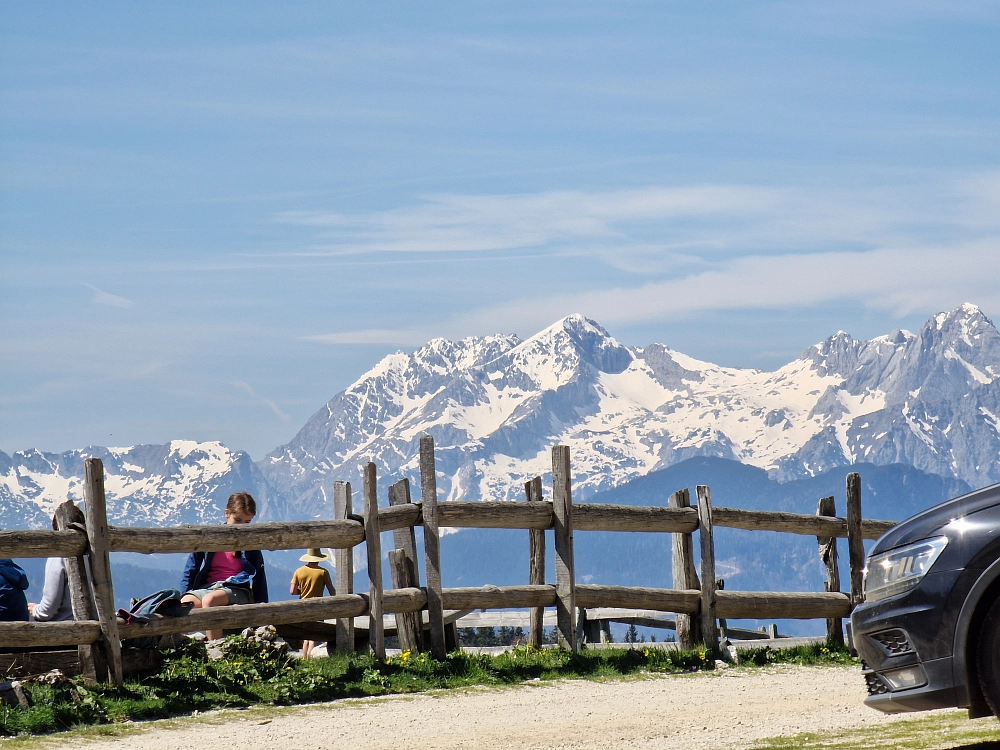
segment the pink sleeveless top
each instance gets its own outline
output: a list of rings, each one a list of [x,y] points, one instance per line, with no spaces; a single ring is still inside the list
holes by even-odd
[[[227,551],[214,553],[210,566],[207,572],[205,584],[206,587],[214,583],[227,580],[231,577],[243,571],[243,565],[240,553],[236,553],[235,558],[232,552]]]

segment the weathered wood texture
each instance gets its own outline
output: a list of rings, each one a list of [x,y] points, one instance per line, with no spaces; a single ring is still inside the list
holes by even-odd
[[[846,512],[848,531],[848,542],[849,562],[851,585],[850,596],[852,604],[859,604],[863,599],[863,590],[862,586],[865,561],[862,530],[861,483],[859,473],[852,472],[846,476]]]
[[[629,506],[593,503],[576,503],[574,507],[574,529],[580,531],[656,532],[691,533],[698,528],[697,509],[648,506]],[[455,501],[439,506],[439,525],[454,527],[543,529],[553,527],[551,503],[528,504]],[[743,529],[841,537],[848,536],[847,521],[841,518],[822,518],[806,514],[713,507],[713,525]],[[891,521],[866,519],[862,521],[862,536],[867,539],[876,539],[896,524]]]
[[[383,631],[382,570],[376,467],[373,462],[368,462],[364,468],[364,484],[363,488],[365,519],[365,535],[367,554],[369,582],[369,614],[372,620],[369,630],[369,644],[376,659],[385,661],[384,629]]]
[[[412,516],[412,522],[393,529],[393,538],[395,549],[402,550],[405,554],[406,558],[415,563],[417,559],[417,551],[415,533],[413,526],[419,521],[419,508],[412,506],[409,480],[404,478],[391,485],[388,492],[390,507],[400,509],[397,513],[402,517],[402,511],[408,511],[407,516]],[[389,515],[386,509],[380,512],[379,524],[383,531],[390,530],[383,523]],[[419,580],[415,577],[415,581]]]
[[[0,558],[76,557],[85,554],[87,549],[87,538],[76,531],[28,530],[1,530],[0,535]]]
[[[338,595],[271,603],[197,609],[182,617],[165,617],[151,621],[147,624],[120,624],[121,638],[152,636],[211,629],[240,629],[270,624],[275,625],[309,622],[362,615],[368,613],[368,596],[359,594]]]
[[[709,487],[699,484],[696,488],[697,496],[697,508],[699,519],[699,532],[701,583],[701,609],[700,613],[703,644],[712,649],[718,649],[718,638],[716,605],[717,597],[716,586],[713,517]]]
[[[77,650],[47,650],[9,654],[0,654],[0,673],[6,678],[17,678],[44,673],[53,669],[58,669],[68,676],[74,676],[82,674]],[[155,649],[122,648],[123,675],[142,675],[157,671],[162,666],[163,654]]]
[[[379,522],[382,532],[403,530],[423,523],[420,504],[407,503],[380,509],[379,514]],[[393,495],[390,487],[390,502],[392,502]],[[407,483],[407,497],[409,494],[407,480],[400,480]],[[397,482],[393,487],[401,484]]]
[[[673,533],[672,540],[672,569],[673,589],[678,590],[699,590],[700,586],[695,563],[692,533]],[[677,638],[680,648],[689,650],[702,641],[700,620],[685,614],[678,614],[676,618],[676,628]],[[690,509],[690,492],[685,488],[672,493],[668,500],[668,507],[678,509]]]
[[[840,592],[840,579],[838,561],[837,539],[833,537],[817,537],[820,558],[826,567],[827,577],[824,587],[826,592]],[[831,618],[826,621],[828,641],[842,645],[844,641],[843,626],[841,618]],[[835,501],[834,496],[823,497],[818,503],[817,516],[836,516]]]
[[[30,622],[0,622],[0,647],[57,646],[74,646],[80,644],[93,643],[102,639],[101,624],[97,621]],[[101,680],[105,679],[107,675],[102,675]]]
[[[721,590],[716,592],[716,612],[719,617],[733,619],[813,619],[837,617],[849,616],[851,607],[848,597],[841,593],[813,592],[750,592]]]
[[[848,537],[848,521],[842,518],[831,518],[792,513],[719,507],[713,509],[713,522],[716,527],[724,527],[832,537]],[[876,539],[895,525],[895,521],[867,520],[862,523],[862,537],[869,539]]]
[[[103,462],[96,458],[89,458],[84,461],[84,489],[88,543],[88,554],[96,614],[101,627],[103,648],[107,661],[109,679],[115,685],[122,685],[121,641],[119,637],[108,544],[108,530]],[[97,675],[98,680],[103,680],[103,675]]]
[[[700,591],[681,591],[665,589],[591,584],[577,584],[576,589],[577,606],[590,608],[597,607],[610,607],[632,609],[642,609],[696,615],[700,612]]]
[[[422,629],[418,613],[410,612],[401,612],[395,614],[396,629],[401,650],[415,652],[420,651],[420,633]],[[415,587],[412,578],[412,568],[404,550],[400,549],[395,549],[388,552],[388,560],[394,589],[408,588]]]
[[[454,501],[438,505],[439,525],[449,527],[485,528],[538,529],[550,528],[553,522],[551,503],[544,502],[527,504],[508,502],[467,502]]]
[[[552,448],[553,515],[556,585],[556,605],[558,628],[562,641],[573,653],[577,650],[576,627],[575,577],[573,527],[573,510],[571,494],[570,446],[558,445]],[[534,507],[538,505],[533,503],[523,507]]]
[[[389,487],[389,501],[390,507],[409,510],[413,522],[392,531],[397,554],[395,562],[390,552],[390,567],[392,571],[394,588],[420,587],[420,582],[415,531],[413,525],[419,522],[420,513],[418,507],[412,505],[409,479],[403,478]],[[398,634],[403,648],[415,652],[424,651],[423,630],[419,616],[412,613],[401,613],[396,616]],[[383,519],[380,510],[380,524]]]
[[[424,531],[425,565],[428,619],[431,652],[436,659],[445,660],[447,653],[443,616],[441,571],[440,562],[439,509],[437,498],[435,461],[433,436],[425,435],[420,438],[419,447],[420,451],[421,497],[422,516]]]
[[[543,529],[529,529],[529,585],[545,585],[545,533]],[[543,642],[544,612],[543,607],[533,607],[530,613],[530,620],[527,637],[527,644],[535,648],[540,648]],[[526,502],[531,503],[542,503],[542,481],[540,477],[536,477],[525,483]]]
[[[64,558],[64,565],[71,602],[74,621],[89,621],[97,619],[92,598],[92,586],[84,556]],[[96,685],[107,673],[107,662],[100,644],[79,644],[77,651],[80,671],[87,685]],[[85,515],[72,501],[68,500],[58,506],[54,516],[57,529],[61,531],[72,529],[86,537]]]
[[[222,551],[237,548],[272,550],[318,547],[346,549],[364,541],[363,526],[356,520],[345,519],[336,521],[287,522],[244,525],[181,526],[170,528],[109,526],[109,550],[113,552],[178,553],[197,551]],[[652,531],[682,533],[697,530],[696,510],[580,503],[575,505],[575,529],[586,531]],[[552,508],[549,502],[534,504],[466,502],[452,502],[439,507],[439,526],[486,528],[544,529],[552,527]],[[715,525],[753,530],[766,530],[806,535],[848,537],[847,520],[840,518],[820,518],[803,514],[724,508],[714,508]],[[85,552],[86,542],[73,532],[34,530],[0,530],[0,556],[19,557],[79,556]],[[421,503],[380,509],[380,528],[387,531],[423,523]],[[877,539],[896,524],[892,520],[861,519],[862,539]]]
[[[165,553],[223,551],[237,549],[279,550],[322,547],[337,549],[353,547],[364,541],[364,529],[359,521],[346,519],[329,521],[279,522],[252,524],[222,524],[210,526],[187,525],[170,528],[136,527],[110,527],[110,552]]]
[[[552,606],[556,604],[556,587],[549,585],[500,586],[491,586],[443,589],[442,594],[444,608],[458,610],[491,609]]]
[[[354,581],[353,548],[343,548],[335,551],[336,584],[337,594],[354,594]],[[334,486],[335,520],[346,520],[353,514],[351,490],[350,482],[338,481]],[[337,620],[335,647],[338,652],[343,653],[353,652],[355,641],[353,617],[344,617]]]
[[[696,510],[689,508],[680,508],[649,506],[631,506],[595,503],[579,503],[574,505],[574,529],[580,531],[598,531],[691,533],[698,528],[698,519]]]

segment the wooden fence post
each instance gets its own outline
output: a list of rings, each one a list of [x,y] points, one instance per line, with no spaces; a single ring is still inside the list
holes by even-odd
[[[421,503],[424,532],[425,564],[427,581],[426,591],[431,654],[438,660],[444,660],[447,654],[443,616],[441,571],[440,562],[440,542],[438,522],[438,510],[433,436],[425,435],[420,438]]]
[[[365,537],[367,552],[369,584],[369,642],[376,660],[385,661],[385,652],[382,595],[382,570],[380,532],[378,513],[376,468],[374,462],[368,462],[364,468],[364,484],[363,488],[365,515]]]
[[[556,585],[556,604],[558,628],[562,639],[572,652],[576,652],[578,648],[576,632],[575,578],[571,488],[570,446],[558,445],[552,448],[552,466]]]
[[[416,652],[420,650],[419,645],[420,623],[419,612],[396,612],[395,617],[397,634],[401,650],[405,651]],[[388,559],[394,588],[407,588],[413,586],[412,575],[412,569],[403,549],[394,549],[388,552]]]
[[[395,550],[389,556],[393,588],[419,587],[419,571],[416,560],[416,544],[414,527],[410,526],[393,530]],[[424,650],[422,643],[422,619],[419,612],[396,613],[397,631],[402,649],[417,652]],[[390,506],[402,505],[411,503],[409,480],[404,478],[390,486],[388,494]]]
[[[529,529],[529,585],[545,585],[545,537],[543,529]],[[536,648],[540,648],[543,642],[544,607],[533,607],[530,611],[530,622],[527,641],[529,646]],[[524,484],[527,502],[542,502],[542,482],[541,477],[536,477]]]
[[[714,651],[718,650],[718,631],[716,623],[716,586],[714,540],[710,491],[708,486],[698,485],[696,489],[699,520],[699,535],[701,559],[701,625],[704,645]]]
[[[70,593],[74,619],[78,621],[91,621],[95,619],[94,607],[92,599],[92,588],[85,562],[85,556],[63,558]],[[78,656],[82,675],[86,684],[91,687],[101,681],[108,672],[107,663],[100,644],[78,644]],[[85,515],[70,499],[57,506],[55,516],[57,530],[75,529],[86,536]]]
[[[824,587],[826,592],[840,592],[840,579],[838,565],[837,537],[817,537],[820,558],[825,565],[827,572],[827,580]],[[844,641],[842,622],[840,618],[831,618],[826,621],[828,642],[843,645]],[[817,507],[817,516],[836,517],[835,500],[833,496],[821,498]]]
[[[354,548],[335,550],[336,580],[336,587],[338,594],[354,594],[354,568],[353,564]],[[349,482],[337,481],[334,486],[335,516],[336,520],[347,520],[353,513],[352,505],[351,486]],[[338,618],[336,624],[336,650],[341,653],[353,653],[355,648],[354,618]]]
[[[107,516],[103,462],[96,458],[87,458],[84,463],[85,475],[84,490],[86,514],[86,524],[89,546],[89,554],[95,604],[101,628],[104,648],[108,663],[108,671],[111,682],[118,687],[123,682],[121,652],[121,643],[119,638],[109,553]]]
[[[851,589],[850,595],[852,607],[863,601],[863,571],[865,563],[865,557],[861,524],[862,519],[861,498],[861,485],[859,473],[853,472],[846,476],[846,512]]]
[[[701,587],[694,560],[692,533],[672,533],[672,587],[677,590],[700,590]],[[700,619],[691,615],[676,613],[675,618],[678,644],[681,649],[689,650],[694,648],[695,644],[702,642]],[[668,500],[668,508],[690,508],[690,499],[689,490],[685,488],[672,493]]]

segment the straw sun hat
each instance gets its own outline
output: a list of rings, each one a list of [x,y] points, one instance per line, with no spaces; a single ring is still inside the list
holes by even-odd
[[[328,555],[322,552],[322,550],[318,548],[308,549],[307,553],[300,557],[300,561],[305,562],[321,562],[328,559]]]

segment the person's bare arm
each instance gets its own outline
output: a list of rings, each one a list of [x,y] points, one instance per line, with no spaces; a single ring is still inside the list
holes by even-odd
[[[333,583],[329,572],[327,572],[326,579],[326,583],[329,591],[332,596],[336,596],[336,590]]]
[[[293,579],[291,583],[289,593],[292,594],[300,594],[300,589],[297,580]]]

